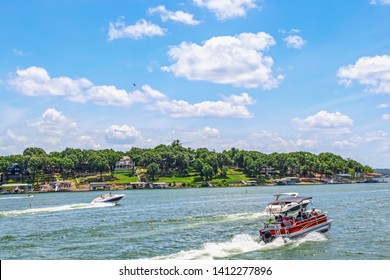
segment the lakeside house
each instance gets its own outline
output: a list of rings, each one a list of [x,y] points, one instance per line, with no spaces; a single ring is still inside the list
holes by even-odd
[[[7,167],[4,173],[0,173],[0,183],[2,182],[6,182],[11,180],[15,182],[22,181],[21,178],[23,174],[22,173],[21,168],[19,163],[13,163],[11,166]]]
[[[267,168],[262,168],[260,173],[264,175],[271,176],[275,174],[275,168],[271,167],[265,167]]]
[[[128,156],[123,156],[115,165],[115,172],[126,172],[133,171],[134,169],[134,163],[130,157]]]

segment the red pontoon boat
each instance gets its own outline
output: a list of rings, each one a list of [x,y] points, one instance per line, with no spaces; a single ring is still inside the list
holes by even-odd
[[[270,220],[265,225],[260,231],[260,237],[263,242],[268,243],[279,237],[291,239],[299,237],[306,235],[311,232],[327,232],[331,228],[331,224],[332,220],[328,220],[327,213],[318,210],[314,208],[311,210],[305,211],[303,208],[298,214],[291,216],[287,216],[290,214],[284,213],[280,213],[279,216],[271,216]],[[306,196],[301,199],[308,199]]]

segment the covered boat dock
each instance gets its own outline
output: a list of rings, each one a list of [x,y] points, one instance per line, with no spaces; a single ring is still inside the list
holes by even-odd
[[[32,184],[24,183],[11,183],[9,184],[4,184],[0,186],[0,193],[3,194],[14,193],[12,194],[21,193],[31,193],[33,190],[33,186]]]

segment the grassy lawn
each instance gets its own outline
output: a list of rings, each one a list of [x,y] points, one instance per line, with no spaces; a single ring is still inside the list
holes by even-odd
[[[111,183],[117,184],[133,182],[137,182],[138,181],[138,177],[136,175],[132,175],[124,173],[120,174],[114,174],[115,180]]]
[[[227,173],[227,177],[225,180],[228,182],[234,182],[247,181],[252,179],[248,177],[240,170],[238,169],[229,169]]]
[[[180,183],[188,185],[188,184],[192,184],[194,182],[194,178],[193,176],[181,177],[171,176],[173,177],[160,177],[157,182],[176,183]]]
[[[229,183],[251,180],[252,179],[248,177],[240,170],[234,169],[230,169],[227,173],[226,177],[224,178],[212,178],[211,183],[217,184],[221,185]],[[179,183],[183,183],[187,185],[197,183],[201,183],[202,181],[200,177],[197,173],[193,172],[188,176],[182,177],[178,176],[166,177],[160,177],[157,182],[161,182],[172,183],[174,182]]]
[[[179,176],[163,177],[159,177],[155,182],[164,182],[169,184],[176,183],[180,183],[186,186],[194,186],[202,184],[204,182],[197,172],[192,172],[187,176]],[[224,186],[230,183],[236,183],[250,180],[252,179],[248,177],[239,169],[229,169],[225,177],[215,177],[210,181],[213,185]],[[114,174],[114,180],[108,180],[109,175],[108,173],[103,175],[103,180],[108,184],[123,184],[135,182],[139,181],[138,177],[129,173],[118,173]],[[100,181],[100,175],[81,178],[77,181]],[[139,173],[148,171],[145,169],[137,168]]]

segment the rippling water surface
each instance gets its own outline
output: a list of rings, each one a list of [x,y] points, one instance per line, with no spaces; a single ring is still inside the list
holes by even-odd
[[[390,183],[370,184],[262,187],[144,190],[129,190],[117,192],[126,194],[119,205],[93,205],[89,203],[103,192],[59,193],[35,194],[31,197],[24,195],[0,195],[0,259],[113,259],[117,260],[124,259],[297,259],[337,260],[348,259],[390,259],[390,226],[389,219]],[[331,230],[324,234],[312,233],[302,238],[287,242],[277,239],[270,244],[259,243],[258,232],[259,226],[269,217],[260,213],[276,192],[298,192],[302,195],[313,196],[314,206],[327,212],[333,221]]]

